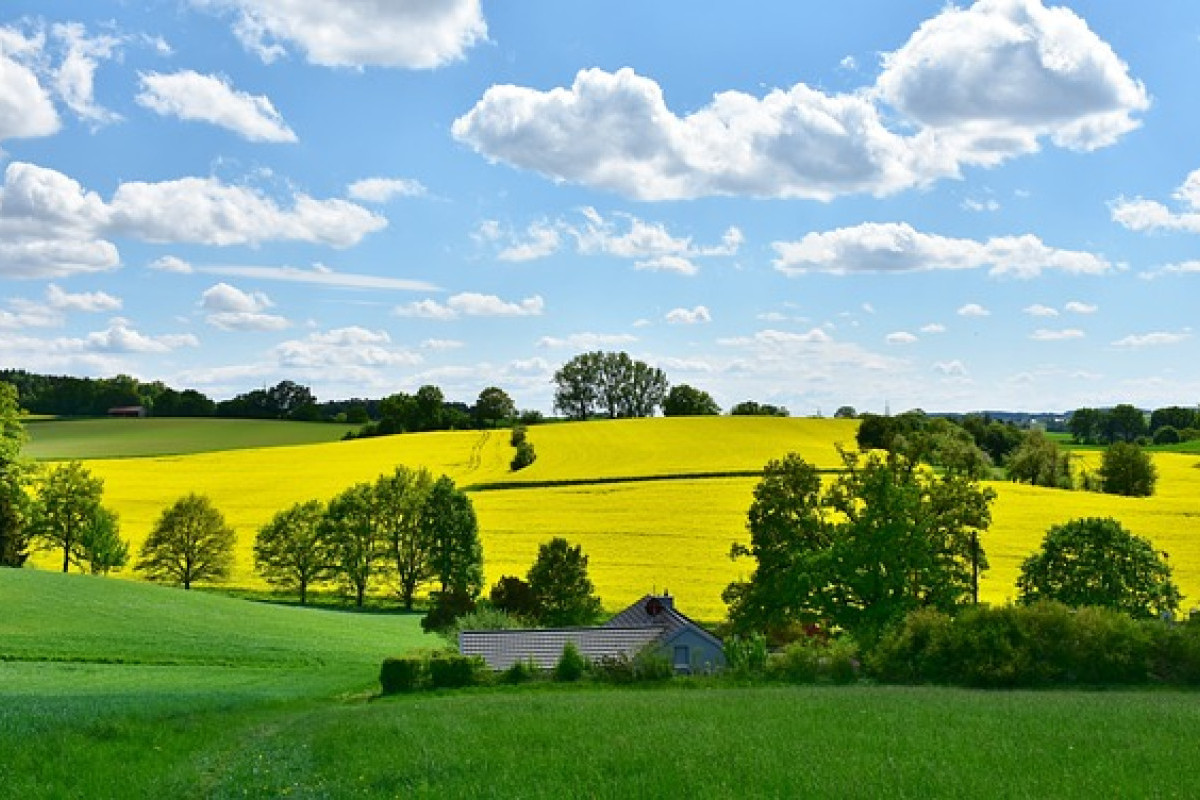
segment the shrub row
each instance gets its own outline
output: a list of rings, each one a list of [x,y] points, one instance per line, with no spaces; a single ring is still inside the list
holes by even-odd
[[[1139,622],[1120,612],[1098,608],[1071,609],[1061,604],[1046,602],[1031,606],[973,607],[953,618],[931,609],[911,613],[902,624],[884,637],[866,659],[870,674],[884,683],[932,683],[988,688],[1007,688],[1064,685],[1103,686],[1153,683],[1200,684],[1200,624],[1175,625],[1155,620]]]
[[[413,692],[426,689],[459,688],[487,683],[488,674],[485,663],[479,657],[468,657],[455,654],[436,653],[432,655],[385,659],[381,666],[380,677],[381,690],[384,695]]]

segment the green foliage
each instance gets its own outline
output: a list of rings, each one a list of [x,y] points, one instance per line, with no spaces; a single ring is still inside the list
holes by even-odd
[[[764,416],[789,417],[789,412],[786,407],[765,403],[761,403],[751,400],[736,403],[732,406],[729,413],[733,416]]]
[[[537,620],[548,627],[562,627],[588,625],[596,619],[601,609],[601,601],[594,593],[594,586],[587,573],[588,559],[580,545],[571,546],[565,538],[557,537],[539,546],[537,558],[527,574],[528,583],[536,601]]]
[[[384,539],[383,520],[378,513],[375,493],[371,484],[363,482],[349,487],[329,501],[320,536],[328,542],[333,552],[335,571],[345,587],[354,596],[357,607],[362,607],[371,582],[383,570]]]
[[[540,670],[530,661],[516,661],[500,674],[499,679],[501,683],[513,685],[525,683],[535,680],[539,676]]]
[[[1169,425],[1164,425],[1154,432],[1152,440],[1154,445],[1164,445],[1177,444],[1183,441],[1179,429]]]
[[[489,600],[492,606],[499,611],[516,618],[527,620],[536,620],[538,616],[538,601],[529,583],[516,576],[503,576],[492,588],[489,595]]]
[[[480,657],[470,657],[453,654],[437,654],[429,659],[428,666],[430,684],[433,689],[448,688],[463,688],[485,683],[488,675],[485,662]]]
[[[728,668],[733,674],[746,677],[760,675],[765,671],[768,657],[768,650],[765,636],[759,633],[751,633],[743,635],[734,634],[724,641],[724,651]]]
[[[385,695],[414,692],[423,687],[428,678],[426,659],[421,657],[411,657],[397,658],[389,657],[384,660],[381,666],[379,680],[381,687],[381,693]]]
[[[768,631],[797,622],[828,622],[871,644],[885,628],[915,608],[926,606],[951,610],[974,598],[978,572],[987,567],[977,536],[989,526],[993,492],[958,474],[934,475],[897,455],[864,457],[843,452],[844,472],[823,492],[818,472],[795,453],[767,465],[747,516],[751,546],[733,545],[732,557],[752,556],[758,563],[749,581],[731,584],[724,594],[735,631]]]
[[[527,437],[527,429],[526,425],[522,423],[518,423],[512,427],[510,437],[510,445],[515,448],[526,442]]]
[[[451,647],[457,649],[459,633],[463,631],[496,630],[513,630],[522,627],[521,622],[504,611],[483,605],[478,605],[471,611],[458,616],[441,632],[443,637]]]
[[[445,632],[453,626],[459,618],[473,613],[476,609],[475,598],[463,591],[432,592],[429,611],[422,619],[421,623],[422,629],[428,632]]]
[[[308,420],[315,419],[319,414],[316,409],[316,398],[308,387],[285,380],[269,388],[253,390],[217,404],[215,412],[218,416],[260,419],[287,419]]]
[[[234,562],[235,531],[227,525],[222,514],[214,507],[207,496],[191,493],[179,499],[162,513],[143,545],[135,569],[145,573],[148,580],[176,583],[189,590],[194,582],[217,581],[227,578]]]
[[[1116,442],[1108,447],[1103,454],[1099,474],[1103,490],[1107,493],[1133,497],[1150,497],[1154,492],[1158,474],[1149,455],[1141,449],[1138,445],[1126,442]]]
[[[430,553],[432,545],[424,518],[427,511],[427,503],[434,485],[432,475],[424,468],[414,470],[399,465],[390,475],[381,475],[370,489],[379,522],[380,545],[384,552],[384,560],[395,578],[399,596],[405,609],[412,610],[416,591],[431,575]]]
[[[870,654],[868,664],[871,673],[881,681],[903,683],[938,683],[988,688],[1012,688],[1070,684],[1087,685],[1141,684],[1150,680],[1158,641],[1165,642],[1159,622],[1137,622],[1125,614],[1102,608],[1086,608],[1074,611],[1059,603],[1045,602],[1030,606],[972,607],[954,618],[929,609],[912,613],[901,625],[890,631]],[[1182,643],[1183,638],[1172,638],[1171,643]]]
[[[648,417],[665,401],[668,385],[665,373],[641,361],[635,361],[628,354],[596,351],[578,355],[562,366],[554,375],[555,390],[554,407],[571,419],[584,420],[598,412],[612,418]]]
[[[561,682],[576,682],[582,678],[588,667],[588,662],[582,655],[574,643],[569,641],[564,645],[562,653],[555,665],[553,672],[554,680]]]
[[[534,463],[536,459],[536,453],[534,447],[530,441],[522,441],[516,448],[516,452],[510,463],[510,469],[513,471],[518,471]]]
[[[1124,612],[1138,618],[1150,618],[1173,613],[1179,608],[1180,594],[1171,577],[1165,554],[1155,550],[1150,542],[1129,532],[1117,520],[1110,518],[1082,518],[1051,527],[1038,551],[1023,562],[1017,584],[1023,603],[1029,604],[1044,600],[1053,600],[1073,607],[1098,606]]]
[[[1006,464],[1007,474],[1011,481],[1049,488],[1073,489],[1073,481],[1070,468],[1070,456],[1041,431],[1032,431],[1025,440],[1010,456]]]
[[[473,599],[479,595],[483,585],[483,554],[478,532],[477,518],[470,498],[455,486],[454,481],[445,475],[435,481],[426,499],[420,515],[419,529],[429,548],[430,577],[440,585],[440,592],[461,594]]]
[[[83,528],[80,540],[80,560],[82,565],[89,573],[106,575],[113,570],[118,570],[126,566],[129,560],[129,543],[119,537],[119,521],[117,513],[101,506]]]
[[[296,504],[278,513],[257,532],[254,548],[255,568],[269,584],[297,591],[301,605],[306,603],[309,588],[332,578],[335,558],[334,551],[325,534],[325,505],[318,500]]]
[[[670,389],[663,404],[663,412],[665,416],[699,416],[718,415],[722,412],[719,406],[710,394],[686,384],[677,384]]]
[[[793,683],[815,683],[820,682],[846,684],[858,679],[860,666],[858,649],[854,642],[848,638],[826,639],[819,637],[804,637],[792,643],[780,653],[772,656],[767,663],[767,673],[773,677]]]
[[[67,572],[71,564],[82,565],[93,560],[84,548],[85,532],[91,531],[91,537],[96,545],[111,552],[112,548],[102,541],[105,534],[103,527],[115,522],[115,517],[108,520],[98,518],[102,515],[103,480],[95,476],[77,460],[52,468],[40,483],[33,518],[32,533],[39,546],[45,549],[62,551],[62,571]]]
[[[0,382],[0,567],[21,567],[26,560],[32,533],[30,529],[30,500],[25,490],[29,475],[28,464],[22,455],[22,449],[27,440],[27,434],[21,422],[17,388],[8,383]]]
[[[479,428],[494,428],[500,423],[516,416],[517,412],[516,406],[510,396],[503,390],[494,386],[490,386],[481,391],[472,410],[475,423]]]

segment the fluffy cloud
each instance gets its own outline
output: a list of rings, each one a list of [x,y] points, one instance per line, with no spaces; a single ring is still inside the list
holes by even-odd
[[[374,177],[358,180],[349,186],[347,192],[351,198],[359,201],[380,204],[384,204],[397,197],[417,197],[426,194],[426,187],[420,182],[414,179]]]
[[[164,116],[174,116],[183,120],[205,122],[230,130],[251,141],[258,142],[296,142],[297,138],[267,97],[238,91],[232,87],[226,78],[186,70],[172,74],[150,73],[141,75],[142,92],[136,98],[139,104]]]
[[[396,315],[441,320],[451,320],[466,316],[517,317],[542,315],[544,308],[544,300],[539,296],[533,296],[517,302],[503,301],[499,296],[468,292],[455,295],[449,298],[445,304],[429,299],[395,308]]]
[[[214,285],[202,293],[200,306],[207,313],[205,319],[208,324],[225,331],[275,331],[287,328],[291,325],[286,318],[264,312],[274,305],[265,293],[257,292],[247,293],[231,285],[222,282]]]
[[[991,312],[980,304],[974,303],[969,303],[960,307],[956,312],[959,316],[970,317],[984,317],[989,316]]]
[[[94,313],[115,311],[121,309],[123,304],[121,299],[102,291],[78,293],[68,293],[56,285],[50,284],[47,289],[46,297],[48,305],[53,309],[65,311],[76,311]]]
[[[1150,106],[1144,85],[1130,77],[1127,65],[1070,8],[1046,8],[1040,0],[981,0],[966,8],[950,6],[922,25],[902,48],[884,57],[884,67],[876,86],[881,99],[923,128],[921,136],[940,159],[967,164],[991,165],[1020,154],[1037,151],[1041,137],[1049,137],[1055,145],[1085,151],[1109,145],[1140,124],[1132,115]]]
[[[659,84],[626,68],[613,73],[591,68],[578,73],[572,86],[546,92],[510,85],[493,85],[470,111],[452,124],[453,135],[492,161],[500,161],[560,180],[602,188],[645,201],[718,195],[752,195],[828,199],[851,191],[886,193],[917,182],[906,162],[908,146],[903,138],[887,130],[870,100],[860,95],[830,96],[801,84],[789,90],[775,90],[761,99],[739,92],[722,92],[708,106],[681,118],[667,107]]]
[[[886,56],[877,84],[849,94],[828,94],[802,83],[757,97],[733,90],[716,94],[708,105],[682,117],[668,108],[659,84],[628,69],[579,71],[572,85],[544,91],[512,85],[492,85],[472,109],[453,123],[453,135],[487,158],[540,173],[554,180],[578,183],[645,200],[737,195],[829,199],[849,193],[888,194],[959,174],[964,165],[992,165],[1037,150],[1045,137],[1060,147],[1087,150],[1109,145],[1139,124],[1133,116],[1150,105],[1145,90],[1115,53],[1071,9],[1045,8],[1039,0],[983,0],[964,10],[951,6],[923,24],[902,47]]]
[[[121,43],[121,39],[109,35],[89,36],[83,26],[77,23],[53,25],[52,33],[66,51],[55,75],[55,87],[67,106],[82,119],[97,125],[120,121],[120,115],[98,105],[94,98],[94,78],[100,60],[108,60],[115,56]]]
[[[1063,307],[1067,312],[1082,315],[1089,315],[1098,311],[1098,306],[1094,304],[1090,304],[1078,301],[1070,301]]]
[[[259,190],[245,186],[230,186],[214,178],[189,178],[158,183],[130,182],[119,185],[110,204],[112,228],[150,242],[191,243],[222,246],[235,245],[255,245],[270,241],[302,241],[342,248],[353,246],[367,235],[386,227],[388,221],[362,207],[338,198],[319,200],[305,194],[297,194],[287,209]]]
[[[1046,246],[1038,237],[1031,235],[992,238],[984,242],[919,232],[906,223],[864,223],[856,226],[806,234],[800,241],[772,243],[778,257],[773,263],[778,270],[789,275],[817,272],[844,274],[859,272],[901,272],[987,268],[990,275],[1032,279],[1048,269],[1074,274],[1098,275],[1110,271],[1113,267],[1105,258],[1091,253],[1058,249]]]
[[[1181,332],[1152,332],[1144,334],[1136,334],[1127,336],[1112,343],[1114,347],[1135,349],[1149,347],[1179,344],[1190,339],[1193,335],[1187,331]]]
[[[254,188],[227,185],[215,179],[188,178],[160,183],[121,183],[109,203],[60,172],[23,162],[12,162],[6,167],[0,193],[0,274],[5,277],[48,278],[116,269],[121,263],[117,247],[104,237],[123,233],[146,241],[216,245],[254,245],[269,241],[302,241],[347,248],[388,224],[385,219],[340,198],[321,201],[300,193],[294,197],[289,209]],[[184,263],[159,261],[159,267]]]
[[[334,4],[323,0],[191,0],[196,7],[232,11],[236,16],[234,32],[243,44],[268,62],[284,55],[291,48],[300,49],[311,64],[335,67],[381,66],[385,67],[432,68],[463,58],[467,49],[486,38],[487,30],[479,0],[428,0],[385,2],[378,0],[342,0]]]
[[[669,311],[665,316],[666,321],[671,324],[680,324],[689,325],[710,323],[713,320],[709,309],[703,305],[699,305],[692,309],[678,308]]]
[[[12,278],[50,278],[111,270],[119,267],[120,259],[116,246],[101,238],[110,216],[109,209],[98,195],[84,190],[77,182],[58,172],[21,162],[13,162],[6,167],[4,184],[0,189],[0,275]]]
[[[0,27],[0,143],[7,139],[40,137],[54,134],[59,130],[60,121],[49,92],[40,82],[31,65],[39,58],[44,44],[43,37],[27,37],[11,27]]]
[[[551,256],[562,247],[564,240],[574,242],[576,253],[588,256],[605,256],[632,260],[636,269],[675,272],[691,276],[698,272],[697,259],[735,256],[744,242],[744,236],[738,227],[730,227],[724,233],[719,244],[699,245],[689,236],[675,236],[661,223],[646,221],[632,215],[618,212],[607,217],[592,207],[585,207],[580,210],[581,219],[540,220],[531,224],[523,234],[518,235],[506,230],[496,221],[485,222],[475,236],[479,241],[500,243],[502,247],[497,257],[506,261],[527,261]]]
[[[422,356],[406,349],[394,347],[388,334],[384,331],[374,331],[357,326],[313,333],[304,339],[285,341],[273,350],[281,366],[308,369],[355,367],[413,366],[422,363]]]
[[[1200,170],[1194,170],[1174,194],[1180,210],[1173,211],[1161,202],[1140,198],[1130,199],[1122,198],[1113,203],[1111,209],[1112,219],[1128,229],[1141,232],[1148,232],[1164,230],[1200,233]]]
[[[964,364],[958,360],[953,360],[945,362],[934,362],[933,370],[947,377],[961,378],[967,376],[967,370]]]
[[[931,323],[921,327],[919,332],[929,335],[941,334],[946,332],[946,328],[943,324],[937,323]]]
[[[147,266],[151,269],[179,274],[192,274],[194,270],[191,264],[184,260],[175,256],[168,255],[159,258],[152,262]]]

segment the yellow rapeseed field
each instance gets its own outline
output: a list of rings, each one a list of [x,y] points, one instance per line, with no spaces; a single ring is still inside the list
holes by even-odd
[[[225,452],[176,457],[89,461],[87,466],[106,480],[105,501],[121,514],[122,532],[137,550],[163,508],[187,491],[207,493],[238,531],[238,562],[233,585],[262,587],[251,566],[255,530],[279,510],[295,502],[314,498],[327,499],[354,482],[372,479],[399,464],[426,467],[466,485],[504,481],[543,481],[672,475],[753,470],[792,449],[824,468],[838,465],[835,443],[854,444],[853,421],[722,417],[553,424],[529,429],[539,460],[515,475],[507,469],[512,455],[508,432],[455,432],[399,436],[340,443]],[[731,542],[746,539],[745,516],[756,480],[748,476],[478,491],[471,495],[480,520],[488,582],[526,572],[540,543],[559,535],[581,545],[590,558],[590,573],[607,608],[617,608],[652,589],[670,589],[686,612],[707,620],[725,616],[720,593],[730,581],[747,575],[753,563],[728,559]],[[984,601],[1001,602],[1014,597],[1020,561],[1037,548],[1048,526],[1082,516],[1113,516],[1169,553],[1188,608],[1200,603],[1200,456],[1160,454],[1154,458],[1161,476],[1155,497],[1140,500],[995,482],[994,523],[983,542],[992,566],[980,586]],[[55,559],[43,557],[38,561],[50,568]]]

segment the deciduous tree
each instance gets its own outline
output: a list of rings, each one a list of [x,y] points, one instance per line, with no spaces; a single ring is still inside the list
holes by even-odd
[[[275,514],[272,519],[258,530],[254,546],[255,568],[269,584],[297,591],[301,605],[306,604],[308,589],[327,580],[333,575],[334,551],[324,533],[325,505],[320,501],[312,500],[304,503],[297,503]]]
[[[119,533],[119,519],[117,513],[101,506],[84,528],[80,541],[80,564],[92,574],[106,575],[113,570],[118,570],[127,565],[129,558],[129,542],[121,539]]]
[[[665,416],[690,416],[719,415],[722,411],[710,394],[686,384],[677,384],[670,389],[663,404],[663,412]]]
[[[1136,617],[1147,618],[1176,612],[1181,596],[1172,579],[1165,553],[1157,551],[1149,541],[1133,534],[1113,518],[1083,518],[1050,527],[1039,551],[1025,560],[1017,583],[1022,602],[1031,604],[1043,599],[1054,600],[1074,607],[1099,606],[1115,609]]]
[[[431,577],[439,584],[441,593],[461,594],[473,599],[477,597],[483,586],[483,555],[478,533],[478,523],[470,498],[456,487],[452,479],[444,475],[435,481],[425,500],[419,524],[429,547],[429,561]]]
[[[184,589],[190,589],[194,582],[226,580],[233,565],[236,534],[207,496],[190,492],[164,510],[142,547],[135,569],[144,572],[150,580],[181,584]]]
[[[1149,454],[1135,444],[1124,442],[1117,442],[1107,447],[1103,454],[1099,474],[1103,491],[1107,493],[1133,497],[1149,497],[1154,493],[1157,477],[1157,471]]]
[[[510,396],[504,390],[494,386],[490,386],[481,391],[473,408],[473,415],[476,425],[481,428],[494,428],[502,421],[514,418],[517,413],[515,404]]]
[[[580,545],[571,546],[565,538],[557,537],[539,546],[538,556],[527,574],[528,583],[536,600],[538,621],[547,626],[560,627],[586,625],[592,623],[599,614],[601,607],[600,599],[594,594],[594,586],[588,575],[588,557],[583,553]]]
[[[11,384],[0,381],[0,567],[21,567],[28,556],[30,503],[25,489],[30,473],[29,463],[22,457],[21,451],[27,439],[27,434],[21,422],[17,388]]]
[[[432,477],[427,470],[397,467],[392,474],[381,476],[374,485],[373,491],[378,510],[382,541],[390,568],[394,570],[398,594],[406,610],[412,610],[416,590],[430,577],[430,542],[423,521],[427,501],[434,484]]]
[[[322,533],[327,538],[334,553],[335,571],[351,594],[355,597],[356,606],[362,607],[371,583],[385,567],[385,547],[383,522],[377,508],[376,497],[372,484],[364,482],[349,487],[329,502]]]
[[[987,566],[977,535],[990,524],[990,504],[995,494],[962,475],[935,475],[896,455],[842,453],[844,472],[824,491],[815,468],[794,454],[768,464],[748,514],[750,546],[735,544],[730,555],[753,557],[758,564],[748,581],[731,584],[725,593],[735,627],[744,631],[763,630],[796,622],[823,622],[844,628],[865,643],[873,642],[885,628],[915,608],[930,607],[949,610],[974,599],[978,573]]]
[[[62,551],[62,571],[67,573],[71,564],[82,564],[85,559],[83,539],[86,530],[95,524],[97,516],[101,513],[101,502],[103,490],[103,480],[93,475],[77,460],[51,469],[39,486],[34,513],[33,532],[40,548]]]

